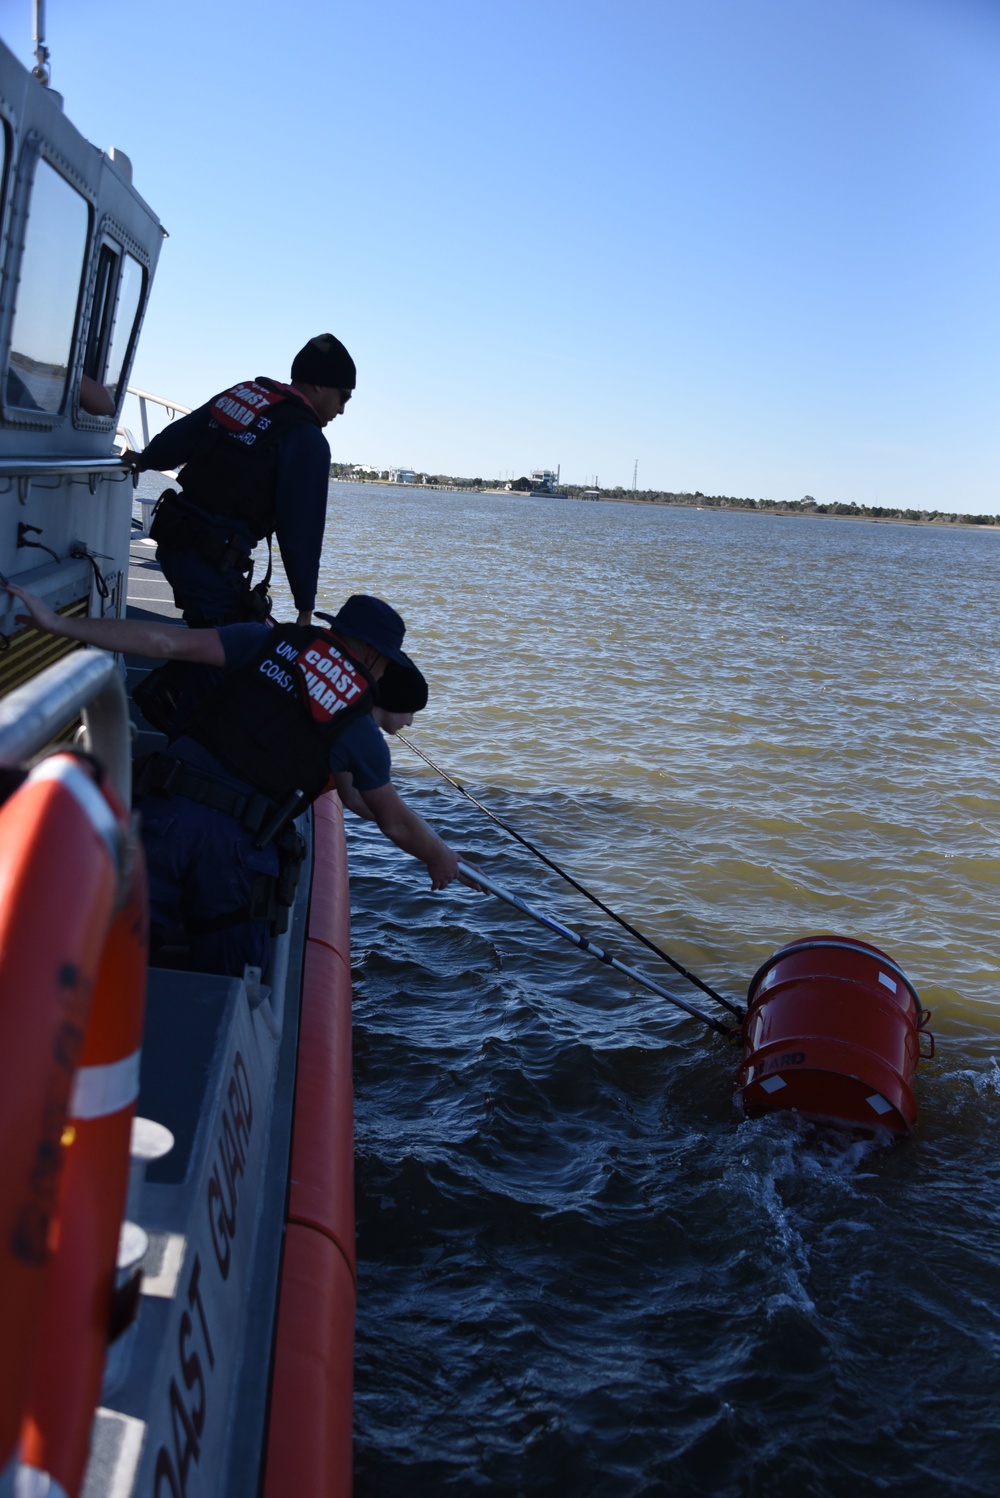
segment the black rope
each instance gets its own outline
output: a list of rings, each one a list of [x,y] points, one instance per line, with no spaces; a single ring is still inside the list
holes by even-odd
[[[42,534],[41,528],[19,521],[16,544],[18,548],[31,548],[40,549],[48,553],[58,565],[63,560],[53,549],[39,542],[26,539],[28,534]]]
[[[460,783],[449,775],[400,732],[395,736],[438,774],[511,836],[624,929],[633,937],[677,972],[739,1019],[743,1019],[744,1011],[692,973],[624,919],[532,843],[476,798]]]
[[[90,552],[86,546],[82,544],[72,548],[70,555],[75,559],[85,559],[91,564],[94,575],[96,589],[99,596],[102,600],[109,598],[110,588],[98,565],[97,554]]]

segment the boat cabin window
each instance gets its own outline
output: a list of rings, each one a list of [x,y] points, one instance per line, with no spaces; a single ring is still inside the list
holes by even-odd
[[[146,271],[134,257],[126,252],[123,257],[120,279],[117,311],[112,332],[104,382],[114,401],[118,405],[123,372],[127,371],[145,291]]]
[[[83,369],[84,374],[95,381],[101,381],[106,363],[112,328],[117,275],[120,254],[111,244],[103,243],[100,248],[92,309]]]
[[[111,240],[102,244],[99,254],[94,296],[83,369],[84,376],[103,386],[113,404],[117,407],[120,383],[132,344],[145,283],[145,271],[138,261]]]
[[[11,350],[6,383],[6,404],[26,410],[57,413],[63,408],[71,358],[81,282],[90,224],[90,209],[86,200],[43,158],[38,159],[30,203],[11,340]]]

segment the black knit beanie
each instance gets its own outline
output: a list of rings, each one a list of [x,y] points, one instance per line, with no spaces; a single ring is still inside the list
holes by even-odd
[[[348,390],[354,390],[356,383],[356,365],[344,345],[332,334],[326,333],[312,338],[296,355],[291,367],[291,378],[306,383]]]
[[[402,713],[421,711],[427,705],[428,691],[426,680],[415,665],[404,666],[390,660],[382,677],[375,683],[374,692],[375,704],[388,711]]]

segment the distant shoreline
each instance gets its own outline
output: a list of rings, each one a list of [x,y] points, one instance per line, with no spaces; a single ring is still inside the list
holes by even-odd
[[[597,495],[561,491],[550,495],[532,495],[525,491],[457,483],[403,483],[391,480],[331,475],[329,483],[367,484],[416,492],[471,493],[513,499],[565,498],[584,503],[612,503],[774,516],[791,519],[850,521],[874,524],[908,525],[918,527],[957,528],[1000,533],[1000,517],[985,516],[978,520],[965,515],[949,517],[949,512],[925,512],[919,516],[867,514],[862,506],[861,513],[764,505],[758,503],[728,503],[703,496],[707,503],[700,504],[675,498],[640,498],[628,493],[603,492]]]
[[[718,503],[698,505],[672,500],[647,500],[633,499],[629,496],[602,495],[599,501],[589,500],[585,502],[606,502],[710,511],[774,516],[789,519],[847,521],[875,524],[908,525],[916,527],[959,528],[1000,533],[1000,517],[987,517],[980,521],[956,514],[950,519],[939,513],[932,518],[914,518],[903,515],[878,515],[780,508]],[[575,498],[579,496],[564,495],[558,497]],[[505,491],[482,491],[500,493]]]

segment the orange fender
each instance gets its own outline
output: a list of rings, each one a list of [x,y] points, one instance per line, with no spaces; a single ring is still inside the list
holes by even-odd
[[[352,1416],[355,1277],[349,901],[342,810],[336,795],[325,795],[315,804],[313,877],[305,958],[293,1128],[292,1164],[273,1368],[264,1498],[284,1498],[288,1493],[321,1494],[326,1498],[348,1498],[352,1484]]]
[[[58,755],[43,762],[0,809],[0,1034],[3,1038],[0,1091],[0,1157],[4,1162],[0,1214],[0,1468],[10,1459],[16,1446],[49,1267],[64,1128],[74,1075],[90,1013],[92,990],[119,884],[112,845],[118,837],[118,823],[88,772],[74,756]]]

